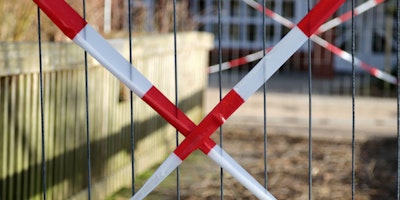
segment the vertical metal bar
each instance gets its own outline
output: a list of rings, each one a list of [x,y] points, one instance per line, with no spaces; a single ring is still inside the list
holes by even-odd
[[[38,33],[38,37],[39,57],[39,75],[40,95],[40,105],[41,125],[41,136],[42,156],[42,170],[41,175],[42,181],[43,199],[46,200],[47,198],[47,194],[46,189],[47,191],[46,184],[46,170],[45,149],[45,134],[44,113],[44,108],[43,87],[43,80],[42,59],[42,48],[41,27],[41,22],[40,9],[41,8],[37,7]]]
[[[399,80],[397,83],[397,180],[396,185],[397,183],[397,189],[396,193],[397,199],[398,200],[400,199],[400,87]],[[398,81],[400,78],[400,4],[399,0],[397,0],[396,3],[396,36],[397,34],[396,41],[396,55],[397,75],[397,79]]]
[[[267,164],[267,141],[268,143],[267,136],[267,102],[266,104],[267,96],[267,82],[265,82],[263,86],[263,138],[263,142],[264,166],[264,187],[268,189],[268,183]],[[262,10],[262,25],[263,29],[262,33],[262,37],[263,43],[262,41],[263,54],[263,58],[266,54],[266,16],[265,9]],[[266,0],[262,1],[263,8],[267,7],[266,6]]]
[[[130,127],[131,147],[131,170],[132,188],[131,186],[132,197],[135,193],[135,156],[134,152],[135,148],[135,136],[134,127],[135,129],[134,122],[134,116],[133,93],[134,92],[130,91],[130,122],[131,126]],[[133,3],[131,0],[127,0],[128,4],[128,22],[129,52],[129,61],[132,65],[133,58],[132,57],[132,12],[131,7]]]
[[[89,80],[88,71],[88,66],[87,53],[88,52],[84,51],[84,57],[85,77],[85,96],[86,116],[86,134],[87,142],[86,140],[87,156],[87,173],[88,192],[87,190],[88,195],[88,199],[91,200],[91,157],[90,138],[90,133],[89,114],[89,95],[88,78]],[[86,21],[86,0],[82,0],[83,12],[83,17]]]
[[[173,22],[174,42],[174,67],[175,95],[176,115],[177,117],[178,113],[178,104],[179,100],[178,91],[178,72],[177,53],[177,27],[176,18],[177,14],[176,7],[176,0],[173,0]],[[180,198],[180,176],[179,167],[177,167],[176,170],[176,186],[177,200],[181,199]],[[180,145],[179,144],[179,133],[177,129],[176,130],[176,146]]]
[[[313,167],[312,162],[313,150],[312,135],[313,137],[312,130],[312,92],[313,94],[312,87],[312,66],[311,45],[311,40],[309,39],[307,43],[308,45],[308,73],[309,71],[308,78],[308,82],[309,108],[309,135],[308,140],[309,138],[308,145],[308,160],[309,164],[308,171],[308,179],[309,184],[308,188],[309,200],[313,199],[312,198],[312,181],[313,183],[312,174],[312,169]],[[308,13],[311,9],[311,0],[308,0],[307,5],[308,3]]]
[[[222,29],[221,16],[222,4],[222,0],[218,0],[218,26],[218,55],[219,71],[218,75],[219,79],[219,99],[221,102],[222,98],[222,45],[221,39],[222,37]],[[224,173],[223,168],[220,168],[220,199],[223,200],[224,198],[224,186],[223,188],[224,183],[223,179],[224,177]],[[223,148],[223,134],[222,125],[219,130],[220,134],[220,147]]]
[[[355,18],[354,20],[355,12],[354,10],[355,6],[355,0],[352,0],[351,3],[352,10],[351,29],[351,49],[352,59],[351,63],[352,67],[352,84],[351,82],[352,90],[352,179],[351,183],[352,187],[352,200],[356,199],[355,198],[355,187],[356,183],[355,176],[355,149],[356,145],[355,138],[355,99],[356,91],[355,87],[356,85],[355,78],[356,80],[355,73],[355,58],[354,60],[356,43],[355,26]]]

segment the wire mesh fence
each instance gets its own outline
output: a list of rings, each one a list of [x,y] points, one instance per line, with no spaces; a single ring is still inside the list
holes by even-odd
[[[73,175],[73,182],[88,188],[78,197],[89,199],[106,197],[96,195],[91,185],[103,179],[95,165],[101,165],[97,143],[104,141],[95,134],[105,131],[100,126],[112,126],[124,120],[124,132],[115,131],[119,138],[107,139],[104,143],[117,143],[124,146],[124,152],[115,156],[130,157],[132,162],[120,176],[131,177],[129,197],[145,198],[141,189],[156,186],[144,184],[137,167],[143,156],[138,153],[137,140],[143,139],[138,127],[142,115],[135,102],[141,98],[169,122],[162,121],[163,126],[176,127],[175,134],[147,140],[146,148],[163,158],[175,149],[171,147],[158,149],[161,143],[169,143],[173,139],[177,149],[166,161],[170,172],[183,161],[182,167],[174,173],[173,184],[150,194],[151,198],[174,199],[207,198],[236,199],[240,198],[301,199],[372,198],[399,199],[399,158],[399,89],[397,81],[399,75],[398,32],[398,1],[334,1],[252,0],[148,1],[104,2],[104,25],[92,28],[81,16],[88,17],[93,13],[74,14],[64,1],[53,3],[43,0],[34,0],[74,42],[87,51],[130,89],[133,93],[126,92],[126,88],[118,90],[118,101],[130,100],[122,107],[116,102],[108,110],[122,109],[123,117],[115,116],[100,125],[91,125],[100,118],[97,114],[90,114],[92,110],[100,110],[96,103],[99,99],[94,85],[98,86],[101,80],[94,77],[93,69],[86,67],[85,76],[75,80],[80,83],[72,88],[83,92],[79,95],[80,103],[71,108],[80,113],[75,115],[76,125],[74,142],[66,142],[72,137],[52,135],[57,127],[48,125],[54,123],[64,127],[63,117],[52,117],[56,112],[69,113],[69,96],[61,97],[62,82],[70,82],[72,75],[66,70],[65,75],[45,74],[46,66],[60,66],[70,62],[70,57],[51,64],[43,58],[40,21],[42,20],[38,11],[39,56],[31,59],[40,62],[40,71],[26,81],[14,81],[24,77],[8,64],[0,68],[12,77],[2,77],[0,81],[2,102],[16,102],[15,110],[3,104],[2,143],[23,143],[27,139],[17,134],[31,130],[21,130],[21,121],[31,121],[27,124],[35,124],[35,143],[41,146],[41,155],[29,156],[25,148],[16,150],[16,161],[7,155],[11,148],[3,146],[0,190],[0,199],[27,198],[65,198],[57,193],[67,193],[66,186],[71,179],[52,177],[52,171],[63,174],[69,169],[64,155],[61,163],[48,162],[60,151],[51,149],[65,145],[64,149],[71,145],[78,146],[83,150],[74,168],[82,169],[82,173]],[[173,32],[172,42],[167,45],[174,55],[162,60],[135,63],[133,39],[138,35],[156,30],[162,32]],[[215,47],[197,67],[198,73],[188,69],[185,60],[196,59],[194,53],[182,52],[177,46],[188,43],[176,35],[183,30],[195,30],[213,33]],[[102,26],[105,35],[119,28],[118,33],[129,37],[128,55],[120,58],[97,32]],[[339,8],[329,22],[311,32],[304,16],[329,17],[324,11],[313,16],[314,5],[324,5]],[[211,113],[204,118],[214,122],[194,123],[186,116],[190,100],[204,106],[200,112]],[[187,148],[200,149],[224,168],[208,163],[209,158],[193,156],[194,165],[186,164],[185,157],[191,153],[180,146],[193,142]],[[22,108],[29,109],[24,91],[33,95],[35,109],[42,109],[36,117],[29,115],[13,116]],[[201,70],[206,65],[210,66],[207,92],[182,89],[184,85],[195,87],[195,80],[206,83],[207,70]],[[282,60],[282,67],[260,69],[264,62],[275,66],[274,58],[293,52],[289,60]],[[152,79],[139,73],[159,71],[164,62],[174,66]],[[195,135],[222,126],[216,135],[199,139]],[[155,41],[154,52],[149,57],[162,57],[164,52],[156,51],[160,42]],[[118,159],[111,156],[109,169],[114,169]],[[24,90],[30,80],[36,83],[33,90]],[[15,166],[26,175],[8,173]],[[161,182],[166,172],[158,173],[156,177],[155,182]],[[32,183],[40,180],[43,188],[32,188]],[[142,126],[145,130],[155,128],[150,121]],[[205,58],[205,53],[196,51],[197,45],[190,48]],[[6,50],[2,57],[16,57]],[[16,191],[8,192],[15,185],[22,185]],[[98,188],[109,188],[107,180]],[[212,178],[202,176],[212,170]],[[132,65],[142,67],[138,74]],[[40,126],[30,118],[41,119]],[[228,119],[243,102],[244,106]],[[187,181],[191,176],[200,183]],[[117,25],[105,25],[114,19]],[[189,99],[181,98],[182,94],[194,97]],[[31,166],[31,157],[35,157],[34,167]],[[54,98],[55,104],[45,103]],[[58,9],[68,10],[64,13],[58,13]],[[259,89],[254,86],[265,81]],[[213,167],[203,169],[204,163]],[[20,92],[13,92],[15,88],[21,88]],[[180,132],[189,139],[179,137]],[[102,76],[112,76],[107,71]],[[25,49],[15,52],[20,55]],[[279,45],[281,40],[289,42]],[[110,85],[104,83],[103,90]],[[167,85],[167,89],[156,89]],[[6,119],[13,119],[9,125]],[[248,78],[249,72],[254,78]]]

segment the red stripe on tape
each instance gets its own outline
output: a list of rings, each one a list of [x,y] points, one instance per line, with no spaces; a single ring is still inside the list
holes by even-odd
[[[343,51],[344,50],[342,50],[330,43],[327,43],[323,46],[332,52],[340,57],[344,57],[342,55]]]
[[[199,149],[206,154],[208,154],[216,145],[216,143],[212,140],[209,138],[205,140],[202,145],[199,146]]]
[[[87,23],[72,7],[63,0],[33,0],[48,17],[63,31],[65,35],[72,39],[82,30]]]
[[[275,13],[271,10],[258,3],[257,10],[261,12],[265,12],[265,16],[266,15],[272,18]]]
[[[179,130],[184,133],[187,133],[196,127],[195,124],[188,119],[185,114],[175,107],[169,99],[161,93],[158,89],[153,86],[150,89],[142,98],[142,99],[162,116],[163,116],[165,120],[166,120]]]
[[[214,131],[224,123],[226,119],[230,117],[233,113],[238,108],[245,102],[234,90],[231,90],[222,100],[204,119],[198,126],[178,147],[174,152],[177,156],[183,160],[195,150],[196,150],[198,146],[202,143],[204,139],[208,138]]]
[[[190,132],[196,128],[196,125],[180,110],[165,96],[156,88],[153,86],[143,97],[142,99],[162,116],[172,125],[180,131],[184,136],[188,136]],[[199,147],[206,155],[216,144],[216,143],[210,139],[204,140],[204,144]]]
[[[265,15],[266,15],[272,18],[274,14],[274,12],[272,10],[265,8]]]
[[[360,62],[360,67],[367,71],[374,76],[379,78],[381,77],[378,77],[380,70],[369,65],[363,62]]]
[[[352,18],[352,11],[348,11],[350,12],[347,12],[339,17],[340,21],[343,22],[348,20]]]
[[[298,25],[298,26],[303,32],[305,34],[309,37],[315,32],[317,31],[317,30],[322,24],[324,22],[346,1],[344,0],[320,0],[314,8],[308,13],[306,17],[302,19]]]
[[[264,7],[260,4],[257,4],[256,10],[261,11],[259,12],[263,12]]]
[[[245,64],[247,63],[247,59],[246,57],[243,57],[229,61],[230,68],[232,68],[240,65]]]
[[[369,69],[370,73],[376,77],[378,77],[379,73],[379,70],[375,68],[371,68],[373,69]]]

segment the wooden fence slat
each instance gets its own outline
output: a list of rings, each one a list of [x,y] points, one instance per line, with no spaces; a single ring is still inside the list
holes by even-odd
[[[9,138],[10,144],[15,144],[16,139],[15,138],[15,130],[14,128],[16,123],[15,122],[16,104],[15,106],[16,98],[16,77],[12,76],[10,82],[11,80],[11,84],[10,86],[11,90],[10,92],[9,103],[11,106],[11,108],[9,108],[8,119],[10,119],[10,124],[9,129],[5,133],[9,135]],[[15,173],[14,172],[16,168],[16,161],[15,156],[17,153],[16,151],[17,145],[9,145],[8,151],[9,155],[13,155],[14,156],[9,156],[8,160],[9,162],[8,167],[8,175],[10,176]],[[8,190],[13,192],[10,192],[8,198],[11,199],[15,199],[15,193],[16,191],[11,188],[15,188],[16,180],[10,178],[10,182],[8,184]]]
[[[58,92],[58,75],[63,72],[60,71],[60,72],[52,74],[52,92],[51,96],[52,112],[52,120],[53,118],[52,125],[52,134],[53,140],[51,141],[54,145],[52,150],[53,154],[53,162],[49,164],[52,166],[53,170],[52,176],[51,174],[53,185],[52,183],[53,198],[51,199],[59,199],[59,182],[56,181],[59,177],[58,169],[59,161],[58,157],[59,151],[58,141],[58,137],[60,133],[58,121],[58,119],[60,116],[58,104],[59,99]]]
[[[35,164],[35,175],[34,179],[35,184],[34,191],[39,191],[35,197],[35,199],[41,199],[43,193],[41,185],[42,181],[41,166],[41,150],[42,152],[41,141],[42,137],[41,130],[42,130],[41,123],[42,118],[40,108],[41,110],[40,99],[40,80],[38,72],[34,77],[35,77],[35,92],[36,96],[35,101],[36,108],[34,113],[35,115],[35,119],[37,119],[35,124],[36,130],[34,145],[36,147]]]
[[[52,154],[51,149],[51,142],[52,140],[51,135],[50,120],[51,116],[50,107],[51,109],[50,102],[51,93],[50,91],[52,82],[51,81],[51,75],[47,73],[43,73],[43,85],[44,115],[44,138],[45,160],[50,159],[51,159]],[[46,161],[46,174],[45,172],[46,178],[46,193],[47,197],[51,198],[52,196],[51,190],[49,187],[52,183],[50,179],[51,179],[51,172],[52,170],[50,165]]]
[[[33,142],[36,136],[35,119],[34,108],[36,107],[35,102],[35,87],[35,75],[29,76],[31,75],[26,75],[27,80],[25,87],[27,88],[25,98],[25,102],[26,112],[24,122],[25,120],[25,130],[26,144],[27,144],[25,161],[27,164],[27,175],[24,181],[24,186],[27,190],[27,194],[26,199],[34,195],[33,190],[34,192],[34,186],[32,186],[34,178],[34,167],[36,163],[35,155],[36,155],[34,147]]]
[[[66,149],[66,152],[72,152],[74,148],[73,138],[74,134],[73,135],[74,130],[72,124],[71,124],[74,120],[75,113],[73,109],[74,104],[76,97],[76,92],[73,87],[74,81],[73,71],[68,71],[66,80],[69,83],[67,87],[68,92],[66,96],[67,97],[66,108],[67,106],[66,115],[66,122],[67,124],[66,129],[66,133],[67,133],[64,137]],[[73,162],[74,162],[73,158],[72,153],[69,153],[65,159],[65,176],[69,178],[70,180],[73,176]],[[73,184],[71,180],[69,183],[68,181],[64,187],[64,189],[67,197],[73,193]]]
[[[29,197],[32,199],[36,199],[40,196],[39,189],[40,184],[39,179],[40,177],[38,167],[39,160],[38,155],[39,157],[40,146],[38,146],[38,141],[40,136],[39,125],[40,118],[39,111],[40,107],[39,102],[39,77],[37,73],[33,73],[31,77],[32,77],[30,89],[31,89],[31,96],[28,96],[28,100],[30,103],[31,107],[28,114],[27,113],[27,118],[29,118],[30,122],[29,130],[30,140],[29,140],[31,148],[30,147],[29,166]]]
[[[17,96],[17,103],[16,126],[17,132],[16,130],[17,144],[17,160],[16,158],[17,163],[16,163],[18,171],[17,184],[17,190],[16,199],[22,199],[23,191],[24,190],[23,185],[23,172],[24,168],[23,155],[24,148],[26,148],[23,141],[24,134],[23,133],[23,123],[24,125],[23,118],[24,108],[23,104],[24,100],[24,75],[18,75],[17,78],[17,89],[18,87]]]
[[[12,144],[10,140],[10,135],[9,131],[10,127],[9,105],[12,87],[11,89],[11,85],[12,77],[5,77],[5,87],[6,85],[5,91],[5,95],[4,104],[5,102],[4,111],[4,117],[5,121],[4,126],[4,131],[3,133],[5,137],[5,141],[3,150],[4,154],[4,165],[3,163],[4,169],[4,176],[6,180],[4,187],[3,185],[4,198],[7,199],[9,195],[9,186],[10,182],[7,178],[11,175],[9,174],[10,170],[10,163],[11,161],[9,157],[11,155],[9,150],[10,148],[11,143]]]
[[[63,116],[61,111],[63,104],[61,92],[62,90],[61,86],[63,70],[59,72],[54,74],[55,78],[54,89],[55,87],[54,95],[52,95],[54,99],[54,133],[53,131],[54,137],[54,157],[60,159],[54,159],[55,161],[53,165],[54,165],[54,173],[53,177],[54,185],[54,195],[53,199],[63,199],[61,189],[62,181],[60,181],[62,176],[61,169],[60,171],[62,159],[62,152],[63,147],[60,143],[61,138],[64,133],[62,128],[61,127],[61,121],[60,121]]]
[[[112,128],[112,121],[113,115],[112,108],[110,107],[105,106],[105,112],[104,123],[106,126],[104,127],[106,131],[104,134],[103,138],[107,138],[107,133],[112,133],[113,129]],[[112,99],[112,87],[105,87],[107,88],[106,90],[107,92],[105,98],[104,97],[106,106],[107,105],[111,105]],[[112,141],[108,142],[105,142],[105,148],[101,149],[103,150],[103,154],[105,158],[109,158],[110,156],[110,149],[109,145],[111,142]],[[104,172],[107,174],[111,173],[110,167],[110,163],[106,163],[106,164],[104,167]],[[110,74],[105,74],[106,79],[108,83],[112,83],[112,78]]]
[[[16,154],[15,159],[15,165],[17,174],[17,178],[14,187],[16,192],[15,195],[15,199],[17,199],[21,198],[20,193],[21,195],[21,173],[20,175],[21,169],[21,148],[22,148],[20,136],[21,136],[20,131],[20,116],[21,110],[20,95],[21,91],[20,76],[22,75],[16,75],[15,78],[16,89],[15,94],[15,104],[16,106],[14,120],[15,118],[14,130],[15,130],[14,134],[16,146],[15,144],[14,149]]]
[[[77,151],[81,145],[81,139],[80,135],[84,133],[81,128],[81,124],[82,124],[80,115],[81,105],[83,102],[81,101],[80,92],[82,87],[80,87],[79,81],[82,77],[79,76],[80,72],[78,71],[74,71],[74,78],[75,76],[74,85],[74,89],[76,93],[76,101],[74,105],[74,115],[75,113],[74,122],[75,130],[73,131],[74,155],[74,159],[72,163],[74,167],[73,176],[74,193],[77,193],[82,186],[83,179],[82,178],[82,173],[81,175],[79,169],[81,169],[83,160],[82,159],[82,154],[85,152],[77,152]]]
[[[71,163],[73,169],[72,173],[73,177],[72,181],[73,187],[73,191],[71,192],[75,193],[79,192],[79,187],[80,189],[81,185],[82,180],[77,180],[78,178],[78,170],[80,167],[80,158],[76,151],[79,147],[79,142],[80,138],[78,138],[79,134],[82,134],[79,127],[81,122],[80,121],[79,114],[78,110],[81,109],[78,107],[80,103],[82,103],[79,98],[78,81],[80,77],[77,75],[79,71],[74,71],[73,74],[73,80],[75,96],[75,101],[73,107],[73,112],[74,116],[73,120],[74,124],[72,125],[76,128],[70,133],[72,133],[73,143],[73,159]]]
[[[67,78],[68,76],[67,71],[63,71],[61,75],[61,80],[59,86],[60,86],[58,90],[60,94],[61,101],[59,105],[61,107],[59,121],[60,124],[59,147],[61,147],[60,152],[60,156],[63,156],[62,157],[59,170],[60,172],[59,176],[62,181],[60,185],[60,194],[59,196],[64,199],[67,197],[66,190],[65,192],[65,187],[67,183],[67,178],[65,175],[65,159],[66,155],[62,153],[67,151],[65,140],[66,135],[68,134],[67,129],[66,117],[67,107],[67,97],[69,93],[68,92],[67,87],[68,83]]]
[[[85,99],[84,90],[85,86],[84,81],[84,75],[82,70],[80,70],[77,75],[78,76],[77,85],[78,104],[77,105],[77,119],[80,120],[75,122],[78,124],[78,129],[75,133],[76,135],[75,139],[76,149],[80,149],[82,152],[76,152],[76,158],[75,162],[77,163],[77,167],[75,173],[75,178],[76,176],[75,183],[81,188],[85,188],[87,185],[87,175],[86,148],[82,148],[86,145],[86,130],[85,125],[86,127],[85,112]]]
[[[82,50],[69,43],[56,44],[46,43],[43,47],[43,64],[44,125],[47,195],[49,199],[61,199],[78,198],[79,194],[84,193],[87,182],[85,102],[84,83],[85,79],[82,64]],[[14,56],[6,67],[2,61],[0,68],[6,70],[0,72],[0,199],[41,199],[43,195],[41,167],[42,159],[42,136],[39,79],[37,53],[29,53],[37,50],[37,44],[12,43],[8,48],[2,45],[9,55],[19,55],[17,60]],[[89,93],[90,129],[92,153],[92,184],[100,181],[99,187],[92,185],[95,190],[104,195],[130,183],[131,171],[129,170],[131,164],[130,149],[130,108],[129,101],[119,101],[121,86],[120,82],[111,73],[100,66],[89,56]],[[162,158],[174,141],[168,141],[174,133],[173,129],[158,117],[154,111],[137,98],[133,99],[135,110],[135,132],[136,148],[149,148],[144,144],[165,145],[162,151],[154,151],[135,162],[136,173],[140,173],[140,166],[151,166],[157,158]],[[168,48],[169,44],[165,43],[166,50],[150,47],[159,46],[162,36],[136,40],[134,60],[136,66],[169,97],[173,97],[173,89],[170,82],[173,73],[169,70],[172,65],[172,48]],[[189,64],[187,68],[194,73],[198,70],[205,73],[206,62],[199,62],[205,65],[194,68]],[[124,43],[121,50],[128,50]],[[10,64],[21,64],[19,68]],[[212,36],[207,42],[212,43]],[[191,45],[190,50],[196,49]],[[148,49],[155,49],[154,53]],[[149,44],[143,43],[146,39]],[[202,48],[206,51],[210,48]],[[87,198],[85,193],[82,197]]]
[[[24,102],[25,114],[23,115],[24,129],[23,134],[25,139],[24,140],[25,147],[24,150],[24,161],[25,165],[24,172],[25,173],[23,182],[24,192],[24,199],[28,199],[30,196],[30,169],[31,165],[30,164],[30,159],[32,154],[31,137],[32,139],[31,133],[32,135],[31,130],[33,133],[32,126],[32,122],[29,117],[31,112],[32,104],[30,97],[32,97],[32,76],[26,75],[25,74],[25,79],[26,79],[24,87],[25,87],[24,98]]]
[[[7,130],[6,125],[7,127],[7,122],[6,118],[7,116],[5,111],[7,108],[7,103],[6,99],[8,91],[7,79],[9,79],[6,77],[0,77],[0,130],[1,131],[0,138],[0,150],[1,148],[0,156],[0,160],[2,164],[0,166],[0,179],[3,180],[6,178],[7,174],[7,150],[8,138],[6,132]],[[6,182],[2,181],[0,187],[0,198],[2,199],[6,199],[5,195],[6,193]]]
[[[25,75],[23,75],[22,94],[21,102],[23,109],[24,114],[21,114],[20,121],[21,125],[22,148],[22,159],[23,166],[22,170],[23,174],[21,188],[22,186],[22,199],[28,199],[28,195],[29,191],[27,181],[28,183],[29,177],[27,171],[29,167],[29,151],[30,153],[29,137],[27,133],[27,127],[29,123],[27,119],[26,118],[28,111],[29,106],[26,104],[28,104],[27,97],[30,93],[28,84],[29,80],[29,78]]]

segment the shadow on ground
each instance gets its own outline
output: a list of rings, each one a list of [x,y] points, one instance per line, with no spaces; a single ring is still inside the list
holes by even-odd
[[[270,134],[268,138],[267,156],[268,164],[267,168],[268,186],[270,192],[278,199],[308,199],[308,180],[308,155],[308,138],[294,136]],[[372,138],[367,141],[356,141],[356,184],[355,191],[356,199],[396,199],[397,140],[393,138]],[[312,177],[312,194],[314,199],[351,199],[352,191],[351,178],[352,154],[351,141],[339,139],[314,138],[312,142],[313,146]],[[180,198],[189,200],[202,199],[219,199],[220,193],[220,168],[198,151],[183,163],[180,169]],[[224,138],[224,148],[263,185],[265,180],[263,158],[263,134],[256,130],[236,129],[234,131],[225,129]],[[228,174],[224,172],[224,199],[256,199],[249,191]],[[173,174],[146,199],[176,199],[176,175]],[[127,199],[130,195],[130,191],[124,191],[110,199]],[[138,188],[146,178],[137,183]]]
[[[388,137],[386,138],[371,138],[367,141],[361,144],[360,145],[360,149],[358,161],[358,165],[356,174],[357,180],[360,189],[366,189],[370,195],[371,199],[396,199],[397,173],[397,138]]]

